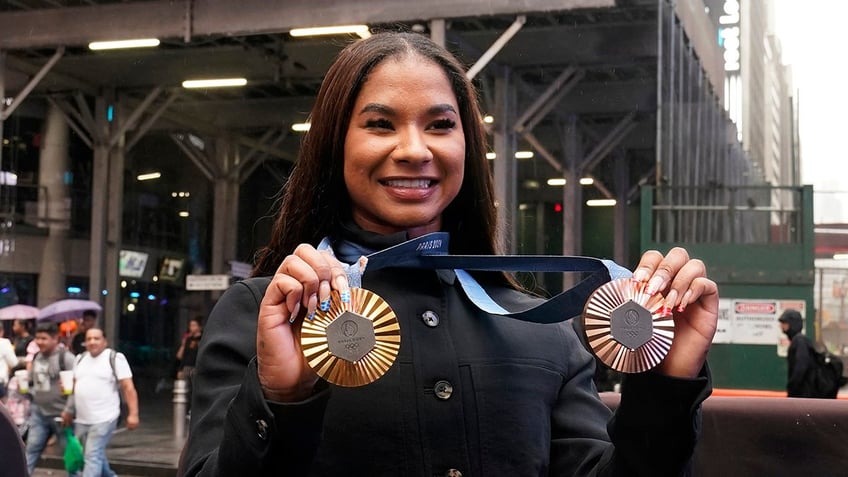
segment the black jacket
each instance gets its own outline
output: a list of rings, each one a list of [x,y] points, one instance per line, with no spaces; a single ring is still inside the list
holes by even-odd
[[[790,339],[790,344],[787,353],[788,374],[787,379],[787,397],[818,397],[814,387],[814,379],[815,367],[813,342],[802,332],[803,324],[803,319],[798,311],[788,310],[781,315],[780,320],[789,324],[786,334]]]
[[[180,468],[188,475],[434,476],[456,469],[464,476],[603,475],[634,476],[678,475],[691,457],[700,425],[700,403],[711,393],[707,373],[695,380],[672,379],[652,372],[631,376],[624,382],[622,400],[615,418],[599,399],[592,381],[595,360],[582,346],[570,322],[548,325],[534,324],[486,314],[475,307],[464,296],[450,271],[384,269],[365,274],[362,285],[385,298],[398,316],[402,335],[400,354],[386,375],[370,385],[353,388],[331,386],[304,402],[288,404],[269,403],[263,398],[257,377],[255,359],[256,316],[269,278],[250,279],[236,284],[219,299],[206,325],[196,367],[190,432]],[[536,300],[511,289],[486,287],[491,295],[508,310],[523,309]],[[448,399],[439,399],[433,390],[438,380],[450,383],[453,391]],[[431,328],[420,318],[426,310],[439,316],[439,325]]]

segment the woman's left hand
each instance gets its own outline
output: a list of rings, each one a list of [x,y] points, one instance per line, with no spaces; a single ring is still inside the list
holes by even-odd
[[[704,364],[717,327],[718,309],[718,292],[716,283],[706,277],[706,268],[701,260],[690,258],[686,250],[676,246],[664,256],[658,251],[648,251],[642,256],[639,264],[634,272],[634,279],[648,282],[648,293],[663,293],[666,298],[666,304],[672,311],[675,324],[674,338],[668,354],[656,369],[660,372],[670,376],[689,378],[697,376]]]

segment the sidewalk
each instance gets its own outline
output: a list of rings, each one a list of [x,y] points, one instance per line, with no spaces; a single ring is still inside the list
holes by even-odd
[[[120,429],[115,433],[107,450],[107,454],[112,470],[121,476],[175,477],[177,465],[184,439],[175,440],[173,417],[173,396],[171,388],[155,393],[156,383],[142,377],[134,381],[139,395],[140,419],[140,426],[134,431]],[[55,445],[46,447],[37,468],[43,470],[33,475],[65,475],[62,457],[62,449]]]

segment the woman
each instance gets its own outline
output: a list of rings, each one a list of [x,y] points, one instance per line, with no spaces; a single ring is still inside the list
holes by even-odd
[[[652,475],[676,475],[686,467],[696,440],[700,403],[711,392],[704,362],[715,329],[718,300],[715,283],[706,278],[703,264],[676,247],[666,256],[650,251],[643,256],[633,277],[648,282],[652,291],[663,292],[675,310],[676,334],[670,353],[655,371],[629,377],[624,383],[621,404],[615,418],[599,399],[592,381],[594,363],[569,322],[543,326],[486,314],[464,297],[452,272],[394,268],[365,271],[361,285],[385,298],[399,318],[402,344],[397,360],[385,375],[370,385],[350,388],[327,385],[305,363],[299,343],[300,324],[326,303],[332,290],[347,292],[349,285],[341,263],[355,263],[359,256],[434,231],[449,232],[451,254],[498,254],[494,200],[485,151],[485,136],[474,91],[455,58],[429,40],[417,34],[379,34],[346,47],[328,71],[313,108],[309,133],[304,137],[298,163],[289,180],[269,244],[259,255],[253,278],[235,285],[221,297],[208,320],[196,367],[192,427],[180,468],[188,475]],[[477,273],[474,278],[505,308],[519,310],[537,302],[501,273]],[[323,237],[329,237],[333,253],[315,249]]]

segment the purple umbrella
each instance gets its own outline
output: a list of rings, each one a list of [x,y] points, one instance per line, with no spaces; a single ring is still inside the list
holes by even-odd
[[[101,311],[102,307],[94,301],[78,299],[64,299],[55,302],[41,309],[37,317],[37,322],[45,321],[62,322],[69,319],[80,318],[85,310]]]
[[[36,319],[39,313],[39,309],[32,306],[20,304],[16,304],[0,308],[0,320],[29,319]]]

